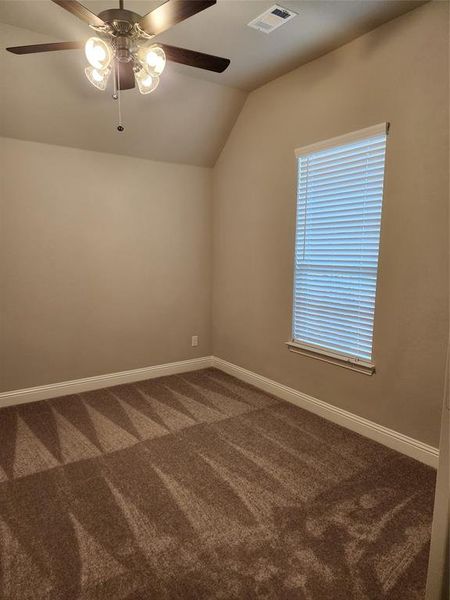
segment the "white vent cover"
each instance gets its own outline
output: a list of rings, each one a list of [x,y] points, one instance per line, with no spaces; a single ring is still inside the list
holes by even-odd
[[[295,17],[297,13],[274,4],[272,7],[247,24],[248,26],[262,32],[267,33],[271,32]]]

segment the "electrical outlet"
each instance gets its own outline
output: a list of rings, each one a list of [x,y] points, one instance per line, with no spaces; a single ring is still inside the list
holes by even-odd
[[[198,345],[198,336],[192,336],[192,347],[197,347]]]

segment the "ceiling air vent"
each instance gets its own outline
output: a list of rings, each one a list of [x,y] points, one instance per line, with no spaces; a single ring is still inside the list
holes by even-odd
[[[297,13],[274,4],[272,7],[247,24],[248,26],[262,32],[267,33],[271,32],[295,17]]]

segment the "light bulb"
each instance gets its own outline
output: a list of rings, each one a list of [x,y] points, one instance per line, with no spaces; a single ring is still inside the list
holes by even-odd
[[[85,54],[88,61],[93,68],[98,69],[106,69],[110,64],[112,57],[110,46],[103,40],[97,37],[90,37],[85,44]]]
[[[110,67],[101,70],[95,68],[91,66],[85,67],[85,73],[88,80],[99,90],[104,91],[106,88],[111,69]]]
[[[156,89],[159,83],[159,77],[151,75],[146,69],[142,69],[134,75],[137,82],[139,90],[141,94],[146,94],[150,93]]]
[[[152,76],[159,76],[164,70],[166,63],[166,57],[163,49],[159,46],[153,44],[149,45],[148,43],[140,47],[137,54],[141,63]]]

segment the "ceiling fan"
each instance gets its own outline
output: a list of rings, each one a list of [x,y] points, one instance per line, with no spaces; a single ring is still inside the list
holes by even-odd
[[[120,100],[120,91],[134,88],[136,81],[141,94],[147,94],[155,90],[166,64],[166,60],[220,73],[226,69],[230,63],[228,59],[165,44],[154,44],[151,39],[177,24],[215,4],[217,0],[170,0],[143,16],[124,8],[124,0],[119,0],[119,8],[111,8],[96,15],[76,0],[51,0],[56,4],[68,11],[88,24],[98,34],[84,42],[61,42],[12,47],[5,49],[15,54],[25,54],[84,48],[86,57],[89,64],[85,70],[86,77],[98,90],[105,90],[110,74],[114,71],[113,82],[114,88],[113,97]],[[123,132],[123,127],[119,124],[118,130]]]

